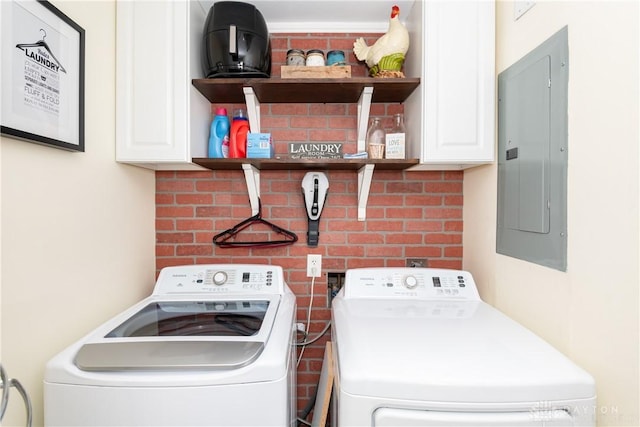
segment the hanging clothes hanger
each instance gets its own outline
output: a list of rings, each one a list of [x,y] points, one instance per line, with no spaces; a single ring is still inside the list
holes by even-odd
[[[49,46],[44,40],[47,35],[45,29],[40,29],[44,34],[42,37],[42,39],[35,43],[27,43],[17,44],[16,47],[22,50],[29,47],[43,47],[51,56],[55,61],[59,67],[62,72],[66,73],[65,69],[60,62],[56,57],[51,50]]]
[[[269,247],[290,245],[296,242],[298,238],[296,234],[290,231],[284,229],[266,220],[261,217],[261,202],[258,198],[258,212],[257,214],[242,221],[231,228],[220,233],[213,237],[213,243],[223,248],[238,247]],[[259,224],[266,225],[272,231],[285,237],[283,239],[275,240],[258,241],[254,240],[247,241],[237,240],[228,240],[235,238],[243,230],[254,224]]]

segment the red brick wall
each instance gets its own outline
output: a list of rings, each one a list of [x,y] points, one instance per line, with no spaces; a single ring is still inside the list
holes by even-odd
[[[322,254],[322,275],[315,283],[311,329],[311,335],[323,329],[330,316],[327,300],[327,272],[343,272],[349,268],[369,266],[404,266],[407,258],[427,258],[429,267],[462,268],[462,172],[426,172],[374,171],[365,222],[357,221],[357,173],[350,171],[328,171],[330,187],[320,222],[319,247],[310,249],[306,243],[307,221],[301,193],[301,181],[306,171],[261,171],[262,216],[266,219],[297,234],[299,239],[294,245],[274,248],[220,248],[212,244],[212,237],[251,215],[243,173],[238,171],[168,172],[156,172],[156,190],[157,270],[170,265],[205,263],[263,263],[281,265],[285,271],[285,278],[297,297],[299,321],[306,322],[310,293],[310,280],[306,276],[306,254]],[[286,141],[343,141],[345,152],[356,152],[356,105],[334,104],[262,104],[262,132],[272,132],[278,154],[286,153]],[[350,49],[356,35],[296,35],[272,35],[274,75],[279,75],[279,64],[283,62],[289,48],[343,49],[354,68],[353,76],[366,75],[366,68],[356,62]],[[307,348],[298,370],[298,388],[299,408],[304,407],[319,378],[326,338]],[[373,104],[371,114],[388,117],[404,108],[399,104]]]

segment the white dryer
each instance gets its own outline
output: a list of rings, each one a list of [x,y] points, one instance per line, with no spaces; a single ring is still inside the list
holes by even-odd
[[[166,268],[161,271],[152,295],[107,322],[54,357],[46,366],[44,385],[45,426],[296,426],[295,328],[296,298],[286,284],[281,267],[265,265],[193,265]]]
[[[481,300],[472,277],[468,272],[419,268],[366,268],[347,271],[343,290],[334,298],[332,307],[335,377],[333,412],[333,427],[360,426],[458,426],[595,426],[596,399],[593,378],[548,344],[528,330]]]

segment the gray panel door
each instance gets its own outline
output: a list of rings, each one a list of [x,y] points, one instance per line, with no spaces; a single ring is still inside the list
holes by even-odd
[[[546,56],[505,82],[505,107],[507,149],[511,153],[505,164],[505,226],[511,229],[542,233],[549,233],[549,178],[548,174],[550,135],[550,58]]]
[[[568,101],[569,54],[568,47],[568,26],[564,28],[498,75],[498,196],[496,249],[498,253],[565,271],[567,262],[567,229]]]

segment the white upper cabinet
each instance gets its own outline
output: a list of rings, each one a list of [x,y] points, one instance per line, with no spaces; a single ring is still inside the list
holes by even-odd
[[[405,74],[409,77],[420,77],[422,84],[407,100],[405,106],[405,119],[409,138],[408,157],[419,159],[420,164],[412,169],[460,169],[493,162],[495,154],[495,6],[493,1],[416,1],[407,25],[411,33],[411,45],[405,65]]]
[[[159,170],[202,169],[191,160],[206,157],[211,112],[210,101],[192,85],[192,79],[202,78],[201,47],[205,19],[214,0],[171,1],[167,0],[118,0],[117,7],[116,159],[120,161]],[[407,156],[420,162],[411,169],[460,169],[494,161],[495,72],[494,57],[494,1],[400,0],[401,17],[411,33],[411,44],[405,64],[405,76],[420,79],[420,85],[405,102],[405,123],[408,135]],[[364,0],[320,0],[312,2],[296,0],[251,0],[264,16],[271,32],[386,32],[392,2]]]
[[[211,119],[210,104],[191,84],[191,79],[201,77],[200,51],[206,12],[199,2],[175,1],[117,1],[116,142],[116,160],[158,170],[203,169],[191,163],[191,157],[205,157],[209,130],[208,125]]]

